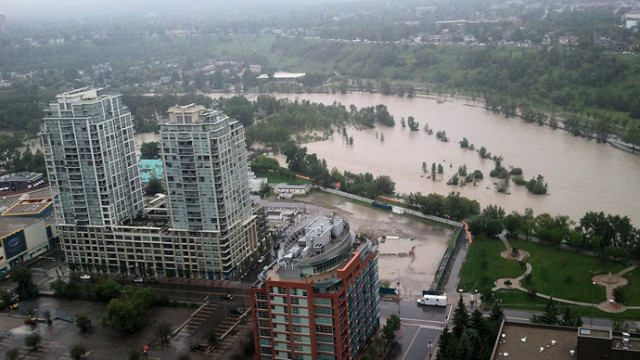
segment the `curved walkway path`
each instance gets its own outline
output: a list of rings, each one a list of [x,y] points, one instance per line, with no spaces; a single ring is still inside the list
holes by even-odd
[[[640,310],[640,306],[627,306],[613,301],[613,290],[618,287],[626,285],[629,281],[622,275],[635,269],[635,266],[631,266],[615,274],[599,274],[592,277],[593,284],[600,286],[605,288],[607,297],[610,300],[606,300],[597,304],[593,303],[587,303],[552,297],[541,293],[536,293],[536,296],[547,299],[552,299],[558,302],[575,305],[589,307],[597,307],[604,312],[613,313],[621,313],[628,309]],[[532,265],[526,262],[526,271],[521,275],[516,278],[501,278],[495,281],[492,291],[496,291],[502,289],[513,289],[525,292],[529,291],[521,286],[521,280],[526,276],[532,272]],[[522,261],[529,257],[529,253],[521,249],[517,257],[512,256],[512,248],[503,232],[499,237],[507,249],[501,252],[501,257],[517,261]]]

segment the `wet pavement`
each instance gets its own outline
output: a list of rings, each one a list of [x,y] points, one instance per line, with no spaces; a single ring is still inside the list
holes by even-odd
[[[176,328],[194,309],[187,308],[160,307],[151,309],[148,314],[148,324],[140,332],[130,335],[122,334],[100,324],[100,319],[106,308],[106,304],[102,303],[76,300],[68,300],[46,297],[41,297],[35,300],[20,302],[20,310],[4,310],[0,315],[0,335],[2,333],[0,353],[1,357],[10,348],[17,347],[27,359],[39,359],[44,360],[67,359],[69,350],[74,344],[81,344],[92,351],[90,358],[95,360],[121,358],[126,358],[130,349],[140,349],[145,345],[150,345],[149,355],[156,354],[158,358],[175,358],[180,349],[163,349],[155,346],[155,325],[159,322],[168,322],[172,328]],[[31,333],[39,333],[42,337],[42,345],[40,351],[30,351],[24,347],[24,339]],[[87,334],[82,334],[73,322],[80,315],[88,316],[91,320],[93,328]],[[36,326],[24,325],[24,319],[27,313],[27,309],[31,309],[36,317],[41,320]],[[46,310],[51,313],[52,325],[48,325],[44,322]]]

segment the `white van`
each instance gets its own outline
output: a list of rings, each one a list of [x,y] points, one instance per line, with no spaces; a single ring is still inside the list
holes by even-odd
[[[447,306],[447,296],[445,295],[424,295],[423,297],[417,300],[418,305],[439,306]]]

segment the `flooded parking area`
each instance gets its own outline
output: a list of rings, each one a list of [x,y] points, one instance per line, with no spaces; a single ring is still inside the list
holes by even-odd
[[[61,360],[70,360],[69,350],[73,345],[82,344],[90,353],[89,358],[96,360],[107,359],[126,359],[130,350],[135,349],[141,350],[144,345],[150,345],[149,356],[161,359],[174,359],[181,351],[170,344],[166,349],[155,345],[155,325],[160,322],[166,322],[174,329],[187,319],[194,310],[189,308],[159,307],[151,309],[148,314],[148,323],[141,331],[134,334],[124,334],[101,325],[100,319],[107,307],[106,303],[60,299],[48,297],[40,297],[32,301],[20,302],[20,310],[5,310],[0,313],[0,357],[4,358],[7,351],[12,348],[18,348],[24,359]],[[79,314],[91,318],[92,330],[84,334],[75,326],[74,321]],[[37,351],[32,351],[25,347],[25,337],[35,333],[41,335],[41,344]],[[39,321],[34,325],[24,324],[29,309]],[[45,312],[50,312],[52,323],[47,325]]]
[[[378,264],[380,281],[393,288],[400,282],[400,295],[403,299],[416,298],[422,295],[422,290],[429,290],[439,265],[446,252],[448,243],[455,230],[441,226],[433,225],[413,216],[395,214],[391,212],[352,202],[346,199],[335,195],[322,192],[315,192],[301,200],[309,204],[314,204],[318,207],[307,205],[307,211],[310,216],[324,216],[332,213],[349,221],[354,232],[364,233],[371,238],[379,240],[379,259]]]

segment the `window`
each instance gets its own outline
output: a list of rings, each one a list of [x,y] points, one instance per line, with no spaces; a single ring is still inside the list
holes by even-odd
[[[334,329],[333,327],[323,326],[316,326],[316,332],[319,333],[334,334]]]

